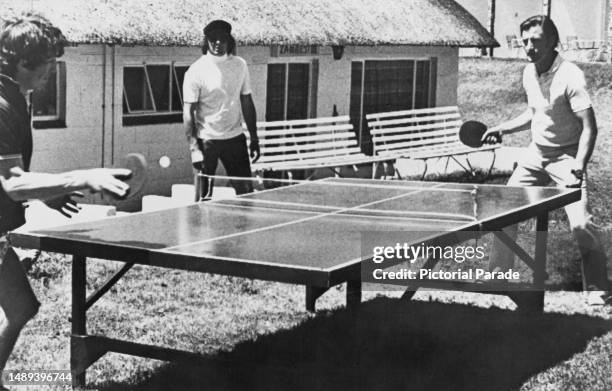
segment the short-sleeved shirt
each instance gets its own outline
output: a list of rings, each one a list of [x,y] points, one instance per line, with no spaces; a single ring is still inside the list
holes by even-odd
[[[185,103],[196,103],[195,120],[198,138],[208,140],[230,139],[243,133],[240,95],[246,95],[251,93],[250,80],[246,61],[240,57],[231,55],[220,57],[208,54],[202,56],[190,66],[185,75],[183,86],[183,99]]]
[[[526,66],[523,73],[523,85],[526,92],[529,107],[533,109],[533,116],[531,124],[532,142],[536,145],[544,148],[557,147],[563,147],[578,144],[582,129],[582,123],[574,113],[590,108],[592,104],[586,89],[586,82],[583,72],[574,64],[564,59],[558,53],[552,65],[548,71],[538,75],[534,64],[532,63]]]
[[[19,85],[9,77],[0,74],[0,156],[9,160],[16,161],[15,157],[19,157],[26,172],[29,168],[32,153],[32,139],[30,115],[30,111],[24,97],[19,90]],[[22,203],[14,201],[9,197],[0,184],[0,236],[10,230],[17,228],[25,223],[25,215]]]

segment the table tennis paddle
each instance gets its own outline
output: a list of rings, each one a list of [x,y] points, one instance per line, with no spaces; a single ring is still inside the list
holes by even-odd
[[[131,199],[141,194],[148,181],[147,162],[144,156],[140,153],[130,153],[123,158],[116,166],[119,168],[125,168],[130,170],[131,174],[126,178],[119,178],[127,184],[129,185],[129,189],[123,197],[112,197],[121,201]]]
[[[489,128],[483,123],[478,121],[465,121],[461,126],[459,132],[459,138],[462,143],[473,148],[480,148],[483,144],[482,138],[484,134]],[[496,142],[499,143],[501,142],[501,134],[496,136]]]

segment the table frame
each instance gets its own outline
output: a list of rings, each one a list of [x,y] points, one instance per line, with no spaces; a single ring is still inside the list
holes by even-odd
[[[67,239],[46,237],[35,233],[13,232],[10,237],[12,245],[62,253],[72,255],[72,318],[70,360],[73,388],[80,389],[86,385],[86,369],[108,352],[113,352],[170,361],[191,361],[203,357],[198,354],[179,350],[142,344],[87,333],[87,310],[109,290],[136,263],[145,265],[236,276],[305,285],[306,310],[315,311],[316,300],[330,288],[342,283],[347,283],[346,296],[347,307],[355,308],[361,303],[361,262],[368,261],[359,259],[324,270],[297,268],[289,265],[255,264],[248,262],[201,262],[202,258],[190,255],[165,253],[161,251],[132,248],[127,249],[112,245],[97,243],[85,243]],[[546,274],[546,254],[549,212],[580,199],[580,190],[573,191],[557,195],[515,210],[510,213],[503,213],[473,224],[467,224],[456,230],[446,232],[434,238],[424,239],[425,242],[448,245],[456,243],[457,232],[474,233],[476,238],[491,231],[534,272],[531,292],[502,291],[498,282],[493,286],[455,281],[424,281],[407,288],[402,298],[410,299],[419,287],[480,292],[507,295],[523,310],[533,312],[543,311]],[[86,291],[86,266],[87,256],[126,262],[120,269],[88,297]],[[535,258],[530,255],[500,229],[536,217]],[[425,267],[434,267],[438,259],[428,259]],[[172,257],[172,265],[163,260]],[[463,234],[461,241],[466,240]]]

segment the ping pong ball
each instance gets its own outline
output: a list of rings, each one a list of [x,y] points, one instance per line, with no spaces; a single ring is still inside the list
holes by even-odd
[[[159,165],[163,168],[168,168],[170,165],[170,158],[167,156],[162,156],[159,160]]]

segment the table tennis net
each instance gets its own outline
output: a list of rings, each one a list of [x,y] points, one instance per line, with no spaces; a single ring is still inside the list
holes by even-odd
[[[460,189],[436,188],[436,183],[424,182],[417,185],[410,185],[406,182],[362,181],[358,180],[330,178],[322,180],[309,181],[286,179],[231,178],[233,180],[252,181],[254,192],[231,198],[212,202],[219,204],[240,208],[259,208],[271,211],[288,212],[297,212],[305,214],[322,215],[354,216],[366,219],[380,218],[393,220],[402,219],[410,220],[447,221],[462,223],[472,222],[478,220],[471,209],[468,213],[458,213],[450,211],[440,211],[441,206],[435,210],[411,210],[408,205],[400,203],[404,199],[420,192],[420,197],[426,197],[433,192],[443,192],[460,193],[462,197],[470,199],[470,192]],[[230,178],[215,176],[214,180]]]

